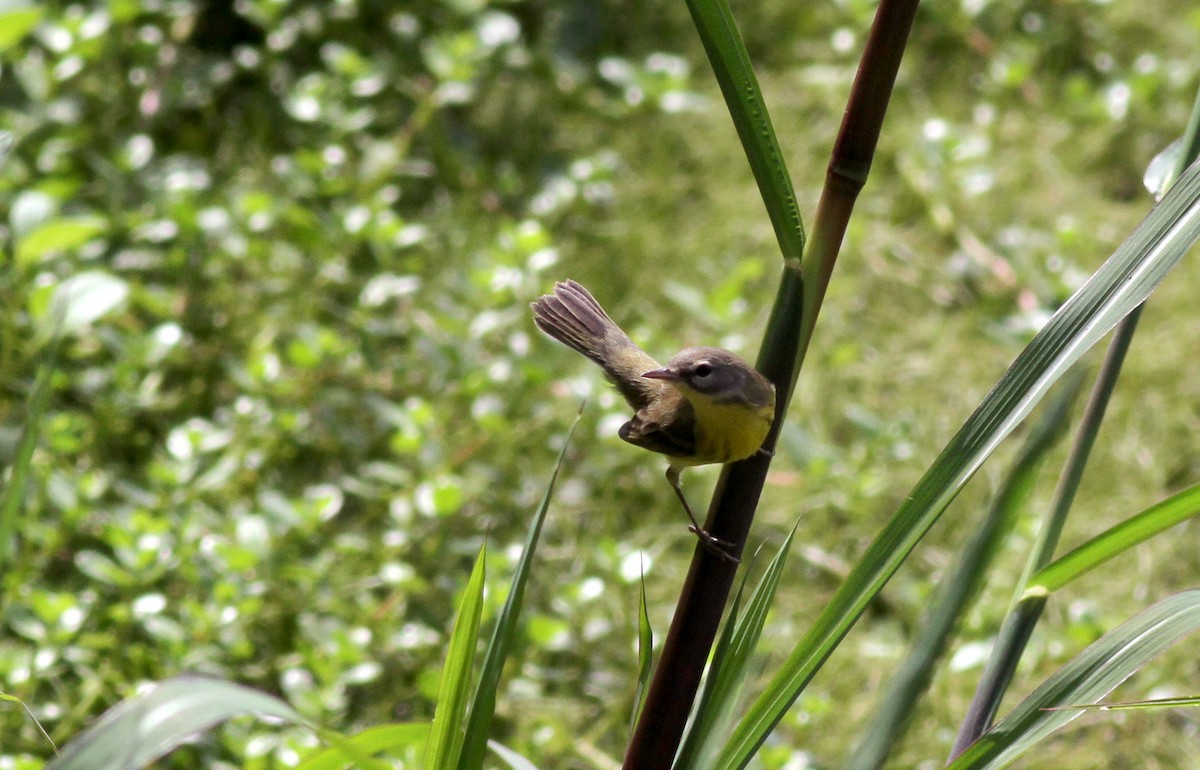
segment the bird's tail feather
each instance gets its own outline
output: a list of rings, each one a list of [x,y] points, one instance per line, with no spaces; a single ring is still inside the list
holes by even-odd
[[[542,296],[531,305],[537,326],[552,337],[603,366],[606,365],[606,347],[610,340],[619,343],[621,338],[629,339],[607,315],[601,306],[583,286],[572,280],[556,284],[554,294]]]
[[[631,405],[640,408],[646,404],[653,393],[657,393],[662,387],[659,382],[640,378],[642,373],[659,367],[658,363],[635,344],[610,318],[586,288],[573,280],[556,283],[553,294],[541,296],[531,304],[536,325],[550,336],[599,364]]]

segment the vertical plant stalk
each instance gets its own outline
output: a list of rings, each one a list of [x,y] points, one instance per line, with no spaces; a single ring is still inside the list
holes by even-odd
[[[1080,428],[1065,465],[1055,496],[1051,514],[1039,537],[1019,585],[1018,595],[1022,593],[1029,577],[1052,560],[1068,513],[1073,502],[1140,315],[1140,306],[1118,324],[1081,420]],[[1019,603],[1005,620],[952,750],[951,759],[961,753],[991,725],[1004,693],[1011,681],[1020,658],[1045,605],[1046,597],[1036,597]]]
[[[917,4],[916,0],[883,0],[877,12],[828,168],[825,188],[817,211],[815,235],[802,264],[804,242],[788,175],[743,46],[725,0],[689,0],[689,6],[725,97],[773,223],[784,259],[784,270],[757,365],[777,388],[776,417],[763,449],[773,452],[858,191],[865,183]],[[624,761],[624,770],[669,770],[673,764],[736,573],[737,566],[697,547],[643,710]],[[734,543],[739,554],[747,538],[769,465],[770,455],[762,453],[723,468],[709,511],[706,529],[718,537]]]
[[[817,319],[858,194],[867,180],[896,76],[918,6],[917,0],[882,0],[870,32],[834,147],[814,220],[813,235],[802,263],[805,286],[799,353],[792,375],[793,387],[810,343]]]

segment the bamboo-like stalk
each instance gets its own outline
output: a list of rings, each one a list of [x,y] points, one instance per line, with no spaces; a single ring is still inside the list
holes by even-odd
[[[755,123],[736,118],[744,99],[746,82],[722,76],[710,37],[705,33],[695,0],[690,5],[737,126],[763,193],[784,255],[783,273],[757,367],[776,385],[778,406],[775,421],[763,448],[773,452],[857,194],[865,183],[917,4],[916,0],[884,0],[877,11],[828,168],[825,187],[816,214],[814,235],[802,262],[796,250],[793,222],[780,221],[779,216],[789,216],[787,206],[772,198],[762,169],[753,161],[762,157],[761,136],[747,135]],[[652,683],[624,762],[624,770],[668,770],[672,766],[735,575],[736,565],[697,547]],[[739,555],[750,528],[770,462],[766,453],[724,467],[708,513],[706,528],[717,537],[735,543]],[[725,6],[719,21],[733,23]],[[765,169],[778,175],[780,167]]]

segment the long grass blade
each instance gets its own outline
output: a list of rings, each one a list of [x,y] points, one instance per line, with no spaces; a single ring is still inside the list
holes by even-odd
[[[1032,632],[1040,618],[1044,602],[1020,601],[1030,576],[1050,562],[1057,547],[1089,459],[1144,305],[1136,308],[1117,325],[1083,413],[1067,459],[1060,473],[1051,508],[1042,525],[1034,545],[1027,554],[1026,562],[1015,589],[1013,603],[990,652],[988,660],[964,717],[951,752],[952,757],[961,752],[990,726],[1007,690]]]
[[[433,723],[425,751],[424,766],[427,770],[447,770],[456,767],[463,743],[463,724],[465,720],[470,685],[482,611],[486,557],[486,546],[480,550],[458,610],[449,642],[446,660],[441,679]]]
[[[1082,380],[1075,376],[1056,396],[1035,428],[1028,436],[1017,459],[997,494],[991,510],[958,556],[954,567],[942,580],[908,655],[891,677],[876,713],[856,750],[845,766],[849,770],[868,770],[882,766],[911,715],[916,701],[926,690],[936,663],[944,651],[958,619],[977,593],[1004,537],[1010,532],[1019,512],[1027,503],[1043,460],[1067,426],[1070,407],[1078,394]]]
[[[1082,417],[1073,446],[1059,478],[1052,508],[1027,559],[1026,564],[1016,588],[1015,608],[1003,623],[957,735],[951,754],[955,756],[976,740],[990,725],[999,708],[1045,603],[1045,597],[1027,593],[1028,584],[1033,574],[1050,564],[1059,542],[1126,355],[1131,344],[1143,309],[1143,305],[1137,307],[1117,324]],[[1170,176],[1156,181],[1155,200],[1160,200],[1173,182],[1196,158],[1197,130],[1200,126],[1200,97],[1193,105],[1192,117],[1185,138],[1178,143],[1181,150],[1170,158]]]
[[[462,770],[473,770],[482,766],[495,707],[499,682],[504,666],[517,634],[517,620],[520,613],[533,559],[556,483],[572,437],[582,414],[582,405],[567,434],[541,501],[531,522],[523,552],[515,571],[509,593],[498,619],[480,673],[480,678],[471,705],[458,766]]]
[[[355,735],[341,738],[338,744],[322,750],[297,765],[294,770],[341,770],[354,762],[362,764],[361,756],[377,754],[381,752],[407,749],[411,751],[423,748],[429,737],[431,724],[422,722],[379,725],[365,729]],[[352,747],[354,754],[349,753],[346,747]],[[330,735],[322,733],[327,741]]]
[[[710,681],[697,708],[695,718],[675,767],[679,770],[711,767],[716,757],[715,739],[731,721],[738,694],[748,676],[754,653],[776,594],[799,522],[797,522],[782,543],[750,597],[744,612],[740,617],[731,611],[726,625],[733,628],[726,642],[718,647],[710,671]]]
[[[47,410],[51,391],[50,380],[56,368],[58,351],[61,337],[56,335],[48,347],[46,356],[40,367],[29,398],[29,406],[8,480],[0,494],[0,574],[2,574],[9,559],[15,551],[15,534],[26,490],[26,482],[40,433],[41,422]]]
[[[1137,545],[1200,513],[1200,483],[1185,490],[1110,528],[1048,565],[1033,576],[1026,589],[1026,596],[1050,594],[1111,559],[1127,552]]]
[[[1076,709],[1086,711],[1153,710],[1157,710],[1169,708],[1194,707],[1200,706],[1200,696],[1181,696],[1169,698],[1153,699],[1134,701],[1106,702],[1091,704],[1075,704],[1067,706],[1055,707],[1049,710],[1067,710]]]
[[[801,258],[804,247],[805,234],[793,186],[753,68],[728,4],[723,0],[687,0],[688,7],[721,89],[774,228],[785,260]]]
[[[738,726],[722,755],[721,767],[743,768],[869,603],[982,463],[1041,399],[1054,382],[1125,315],[1141,304],[1200,236],[1200,167],[1192,166],[1104,265],[1066,302],[1024,350],[935,461],[870,547],[810,630]]]
[[[948,766],[948,770],[981,770],[1004,767],[1045,737],[1080,716],[1081,710],[1059,708],[1066,705],[1093,702],[1101,698],[1163,651],[1200,626],[1200,591],[1194,590],[1175,595],[1149,608],[1102,637],[1053,675],[1015,708],[1010,715],[982,736]]]
[[[728,659],[735,629],[739,622],[742,602],[748,576],[748,572],[743,572],[743,576],[726,615],[721,633],[714,648],[705,683],[694,711],[694,717],[684,734],[679,751],[672,767],[677,769],[694,768],[701,770],[710,766],[712,757],[702,756],[701,751],[709,745],[712,725],[716,722],[713,705],[717,680]]]
[[[50,747],[57,753],[58,748],[54,741],[41,723],[26,704],[17,697],[0,693],[0,702],[14,703],[20,706],[30,720],[34,725]]]
[[[631,719],[631,731],[640,718],[644,705],[653,665],[653,631],[648,612],[648,604],[645,588],[644,572],[641,577],[639,598],[638,621],[638,671],[634,710]]]
[[[229,682],[194,676],[181,676],[163,681],[147,692],[122,702],[105,713],[99,720],[71,742],[46,766],[47,770],[139,770],[204,731],[231,718],[248,715],[274,717],[292,723],[311,726],[287,704],[276,697]]]

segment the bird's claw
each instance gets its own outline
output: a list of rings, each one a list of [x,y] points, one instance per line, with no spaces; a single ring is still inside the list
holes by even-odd
[[[736,564],[740,564],[740,559],[731,550],[736,547],[733,542],[718,538],[707,531],[696,526],[689,526],[689,531],[696,535],[705,549],[719,558]]]

